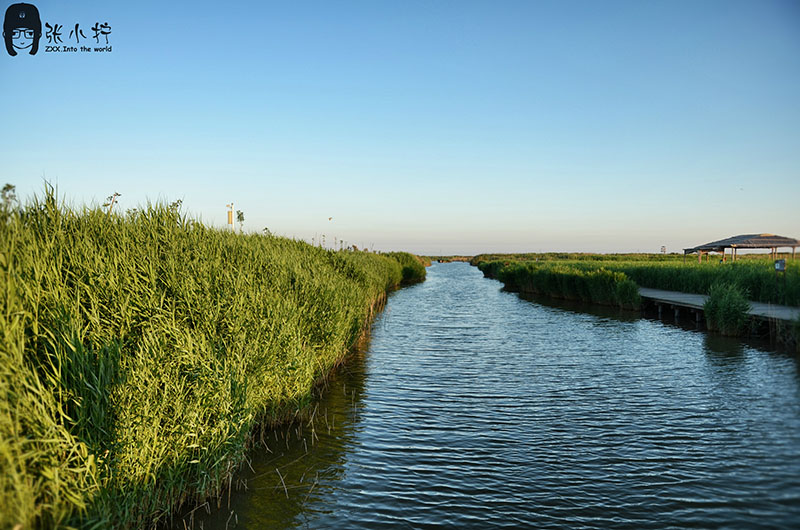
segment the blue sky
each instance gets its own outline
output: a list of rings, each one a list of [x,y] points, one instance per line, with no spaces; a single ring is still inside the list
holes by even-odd
[[[92,48],[96,46],[91,25],[108,22],[111,52],[47,53],[44,34],[36,56],[0,54],[0,94],[5,125],[0,132],[0,181],[14,183],[23,197],[42,192],[44,176],[74,205],[98,203],[117,190],[123,210],[151,201],[183,199],[186,210],[209,224],[223,226],[228,201],[245,212],[245,227],[309,240],[322,234],[362,246],[446,254],[491,251],[658,251],[662,244],[672,251],[740,233],[768,232],[800,238],[800,1],[656,1],[458,2],[404,0],[352,2],[35,2],[45,22],[62,24],[62,46],[74,44],[68,33],[78,22]]]

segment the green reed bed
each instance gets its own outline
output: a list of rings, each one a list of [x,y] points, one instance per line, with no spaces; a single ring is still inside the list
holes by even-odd
[[[575,262],[579,261],[596,262],[617,262],[678,263],[690,265],[697,262],[697,255],[687,255],[675,253],[613,253],[609,254],[587,253],[548,252],[544,253],[516,253],[480,254],[471,258],[471,264],[476,265],[481,262],[494,261],[562,261]],[[769,254],[738,254],[736,262],[749,261],[767,261],[772,262]],[[712,254],[708,263],[717,262],[723,257],[718,254]],[[781,257],[790,258],[791,254],[780,254]],[[726,259],[731,260],[730,253]]]
[[[751,324],[748,314],[751,301],[800,307],[800,261],[786,261],[786,273],[776,274],[773,260],[763,255],[750,255],[745,259],[724,263],[709,263],[685,262],[667,258],[657,259],[662,255],[650,255],[646,260],[640,255],[613,255],[607,260],[598,259],[606,255],[540,254],[514,254],[510,255],[482,255],[474,257],[471,264],[478,266],[486,276],[502,280],[507,288],[561,298],[576,299],[596,303],[632,308],[640,307],[638,288],[643,287],[710,295],[704,311],[708,328],[726,335],[736,336],[747,334]],[[779,322],[774,324],[780,331],[777,341],[800,349],[800,321],[788,326]]]
[[[602,262],[637,261],[679,262],[683,262],[683,254],[664,254],[642,253],[610,254],[584,253],[550,252],[542,253],[516,253],[480,254],[472,257],[470,263],[475,266],[482,262],[501,261],[509,262],[514,261],[536,262],[547,261],[579,261]]]
[[[434,261],[442,263],[463,262],[471,262],[473,256],[454,255],[444,256],[425,256],[429,264]]]
[[[431,264],[430,260],[426,260],[426,258],[417,256],[406,252],[392,252],[383,254],[401,263],[402,271],[402,284],[407,285],[424,281],[426,277],[426,267]]]
[[[704,305],[704,313],[709,329],[718,331],[724,335],[737,336],[744,334],[748,325],[749,319],[747,314],[750,309],[747,293],[734,284],[719,282],[711,286],[708,298]]]
[[[785,274],[776,275],[773,261],[768,259],[753,259],[724,263],[659,264],[640,262],[614,264],[608,268],[625,273],[640,286],[675,291],[703,294],[709,294],[713,285],[721,283],[737,286],[742,292],[747,292],[749,299],[758,302],[795,306],[800,306],[800,261],[787,261],[787,269]]]
[[[589,254],[586,259],[572,259],[572,255],[567,255],[568,259],[556,259],[553,254],[545,260],[544,255],[500,255],[501,259],[492,261],[492,255],[476,256],[472,263],[495,276],[506,264],[521,263],[532,265],[556,264],[585,272],[602,269],[623,273],[640,287],[644,287],[709,295],[712,285],[719,283],[737,286],[742,292],[746,292],[752,301],[793,306],[800,306],[800,260],[788,260],[785,275],[776,275],[773,261],[764,255],[752,255],[745,259],[723,263],[700,263],[690,260],[685,263],[681,260],[657,259],[660,255],[652,255],[647,260],[638,255],[610,255],[615,259],[602,260],[593,258],[606,256]]]
[[[19,209],[6,204],[0,213],[0,395],[0,528],[142,528],[168,516],[182,504],[218,494],[243,460],[255,425],[288,417],[308,402],[313,386],[339,362],[364,329],[385,292],[402,282],[404,265],[390,257],[360,252],[332,252],[289,239],[259,235],[239,235],[206,227],[169,207],[151,206],[125,216],[109,215],[97,209],[72,210],[57,204],[51,192]]]
[[[541,294],[553,297],[577,300],[593,303],[631,309],[639,308],[640,303],[637,285],[622,273],[600,268],[592,270],[583,270],[570,265],[546,262],[540,263],[513,262],[508,264],[501,262],[485,262],[478,265],[486,276],[496,278],[503,282],[507,288],[526,293]]]

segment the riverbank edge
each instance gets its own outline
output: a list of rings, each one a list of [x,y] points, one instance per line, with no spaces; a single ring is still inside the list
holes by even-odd
[[[488,278],[495,279],[502,282],[508,291],[572,300],[579,300],[584,302],[633,310],[640,309],[641,299],[638,293],[638,286],[623,273],[600,269],[587,272],[581,271],[545,270],[533,269],[518,263],[505,264],[501,262],[481,262],[474,265]]]
[[[193,511],[201,508],[210,501],[216,501],[218,506],[226,493],[230,497],[235,477],[243,468],[247,462],[247,455],[264,436],[267,431],[297,422],[306,421],[312,413],[311,399],[324,388],[330,379],[370,337],[373,321],[385,308],[392,293],[424,282],[426,278],[426,269],[432,263],[424,257],[405,252],[391,252],[382,254],[400,263],[402,270],[402,278],[399,283],[389,287],[372,301],[358,335],[324,374],[320,374],[306,394],[303,405],[298,407],[293,404],[287,404],[282,409],[274,410],[255,422],[248,438],[246,447],[241,458],[228,475],[220,480],[219,487],[215,493],[189,501],[154,522],[157,526],[166,528],[178,521],[183,520],[184,524]]]
[[[248,463],[248,454],[261,442],[268,431],[308,420],[312,412],[313,397],[324,390],[328,382],[349,360],[365,342],[370,340],[372,325],[376,317],[384,310],[390,296],[393,292],[424,282],[424,278],[409,282],[402,282],[391,287],[376,297],[370,305],[368,313],[359,333],[354,340],[328,370],[317,378],[309,389],[302,405],[288,404],[278,410],[274,410],[255,421],[250,431],[243,453],[233,462],[230,472],[220,480],[216,491],[208,495],[190,498],[170,512],[161,514],[152,520],[149,526],[154,529],[167,529],[173,526],[177,520],[192,528],[191,513],[204,507],[209,503],[216,502],[218,509],[225,495],[231,496],[232,490],[236,488],[236,477]]]
[[[621,272],[619,277],[612,278],[611,282],[620,285],[630,283],[637,287],[637,296],[621,295],[607,288],[605,297],[576,296],[564,290],[564,282],[549,282],[548,289],[537,288],[534,279],[524,264],[495,261],[480,261],[470,263],[483,273],[484,277],[499,281],[504,284],[504,289],[510,292],[543,296],[547,296],[554,299],[577,300],[598,305],[615,306],[622,309],[644,311],[645,307],[644,301],[638,294],[638,285]],[[781,347],[800,354],[800,320],[792,322],[774,319],[766,320],[751,318],[744,314],[740,316],[745,322],[734,328],[720,329],[718,318],[703,311],[707,331],[733,337],[767,336],[770,341]],[[626,286],[623,291],[631,292],[630,286]],[[566,273],[560,275],[566,277],[571,276]],[[572,279],[578,278],[576,273]]]
[[[157,511],[143,517],[139,516],[134,521],[124,521],[121,528],[150,528],[154,530],[168,528],[193,510],[201,508],[207,503],[220,503],[225,493],[229,495],[237,474],[248,462],[248,454],[268,430],[291,424],[296,421],[304,421],[311,413],[311,405],[314,396],[338,369],[343,366],[364,340],[368,340],[373,322],[377,315],[384,310],[391,293],[426,281],[424,268],[421,276],[407,277],[388,287],[368,304],[367,312],[358,332],[350,343],[341,351],[339,356],[318,376],[302,395],[288,402],[270,403],[261,416],[255,418],[249,428],[243,445],[233,447],[233,451],[226,455],[225,472],[215,477],[213,484],[207,486],[204,492],[182,489],[158,491],[158,486],[151,493],[162,499],[180,499],[167,509]],[[96,517],[99,513],[90,507],[85,515],[89,515],[89,519],[80,518],[72,523],[78,528],[102,526],[106,521]],[[414,255],[398,251],[397,255]],[[398,262],[397,256],[387,256]],[[139,496],[143,492],[133,492]],[[72,526],[63,527],[72,530]]]
[[[403,278],[400,261],[371,252],[333,251],[292,239],[259,234],[238,234],[205,226],[180,212],[180,205],[154,205],[120,214],[97,208],[72,208],[59,202],[51,188],[23,206],[5,204],[0,210],[0,455],[0,526],[11,528],[153,528],[186,503],[218,494],[242,460],[257,426],[288,420],[309,401],[313,390],[343,360]]]

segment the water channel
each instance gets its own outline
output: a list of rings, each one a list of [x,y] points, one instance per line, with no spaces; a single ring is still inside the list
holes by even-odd
[[[464,263],[433,264],[424,283],[393,293],[383,313],[375,320],[370,341],[329,382],[316,405],[313,419],[272,433],[253,451],[251,466],[240,475],[248,488],[221,499],[221,508],[193,513],[193,528],[601,528],[796,528],[800,521],[800,364],[795,356],[628,313],[529,301],[501,290],[502,285]]]

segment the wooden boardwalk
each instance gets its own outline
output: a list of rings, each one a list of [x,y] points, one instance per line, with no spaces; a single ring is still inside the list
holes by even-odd
[[[644,299],[648,299],[659,305],[659,314],[661,310],[661,305],[667,305],[677,311],[681,308],[685,308],[691,310],[699,317],[708,296],[704,295],[645,288],[639,288],[639,294]],[[749,315],[757,318],[778,320],[793,321],[800,318],[800,308],[772,304],[760,303],[751,301]]]

